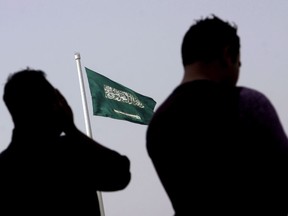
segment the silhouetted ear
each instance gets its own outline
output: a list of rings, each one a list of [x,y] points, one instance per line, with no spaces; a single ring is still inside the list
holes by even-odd
[[[223,50],[223,61],[225,65],[226,66],[230,66],[235,64],[235,58],[234,60],[231,54],[231,50],[229,46],[226,46]]]
[[[221,55],[219,55],[219,61],[223,68],[224,66],[225,68],[230,64],[231,60],[230,58],[229,60],[229,54],[228,47],[226,47],[222,49]]]

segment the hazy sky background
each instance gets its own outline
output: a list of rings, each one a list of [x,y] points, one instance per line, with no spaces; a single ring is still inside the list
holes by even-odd
[[[144,95],[152,97],[157,103],[156,108],[179,83],[182,78],[183,70],[181,63],[180,48],[184,33],[195,20],[213,13],[223,19],[237,24],[241,42],[242,64],[239,85],[251,87],[265,93],[275,106],[286,131],[288,130],[288,104],[287,99],[288,85],[288,1],[284,0],[132,0],[80,0],[0,0],[0,57],[1,61],[0,84],[0,95],[3,96],[3,87],[9,74],[28,67],[45,71],[49,81],[63,93],[73,110],[76,125],[85,133],[85,125],[77,69],[74,54],[79,51],[81,58],[82,70],[87,67]],[[96,116],[92,116],[92,106],[85,73],[84,76],[93,138],[105,145],[129,157],[131,161],[132,180],[126,189],[118,192],[102,193],[106,216],[173,216],[173,210],[156,174],[146,150],[145,139],[147,126],[119,120]],[[13,124],[7,109],[1,99],[0,104],[0,151],[6,148],[10,141]],[[180,118],[186,113],[179,113]]]

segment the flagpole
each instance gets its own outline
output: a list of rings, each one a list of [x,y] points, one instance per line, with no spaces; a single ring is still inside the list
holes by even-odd
[[[77,66],[79,82],[80,86],[81,95],[83,108],[85,121],[86,131],[88,136],[92,138],[91,125],[89,119],[87,104],[86,96],[85,91],[83,79],[81,66],[80,57],[80,53],[75,53],[74,55]],[[104,211],[103,199],[102,198],[101,192],[97,191],[98,199],[99,203],[100,211],[101,216],[105,216]]]

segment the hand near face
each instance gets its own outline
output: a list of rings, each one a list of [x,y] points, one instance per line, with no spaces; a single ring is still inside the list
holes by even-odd
[[[59,123],[62,127],[63,132],[65,132],[66,134],[70,134],[68,133],[75,130],[75,128],[76,128],[74,123],[73,112],[71,108],[62,94],[56,89],[55,88],[56,99],[55,110],[56,114],[58,117]]]

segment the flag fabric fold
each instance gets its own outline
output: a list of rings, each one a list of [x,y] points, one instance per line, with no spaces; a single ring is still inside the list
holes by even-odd
[[[125,120],[136,123],[141,124],[148,125],[154,112],[156,102],[150,97],[145,96],[138,93],[94,71],[85,67],[87,77],[90,89],[92,99],[93,111],[93,115],[108,117],[121,120]]]

